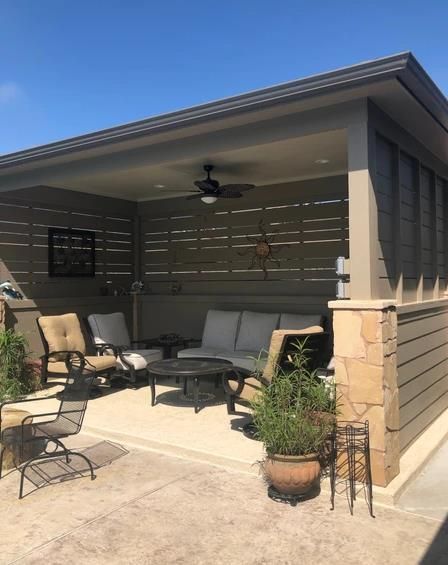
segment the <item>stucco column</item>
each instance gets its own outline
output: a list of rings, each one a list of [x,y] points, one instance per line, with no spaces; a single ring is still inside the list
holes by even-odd
[[[394,301],[366,301],[342,300],[329,302],[329,306],[333,311],[335,375],[339,401],[339,420],[350,421],[369,421],[372,473],[374,485],[385,486],[399,473],[400,452],[399,447],[399,411],[397,377],[397,315]]]

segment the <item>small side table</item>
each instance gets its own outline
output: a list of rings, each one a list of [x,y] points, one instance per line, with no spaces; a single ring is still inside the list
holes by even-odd
[[[187,348],[189,343],[197,340],[190,338],[185,338],[181,336],[176,337],[171,339],[167,338],[163,338],[163,336],[159,336],[146,341],[147,345],[151,347],[161,347],[163,352],[163,359],[168,359],[172,358],[172,349],[176,347],[180,347]]]

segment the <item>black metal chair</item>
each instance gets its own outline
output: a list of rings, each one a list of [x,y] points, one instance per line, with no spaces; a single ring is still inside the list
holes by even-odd
[[[80,432],[86,411],[91,386],[95,378],[95,370],[80,352],[67,352],[66,362],[68,374],[66,384],[59,396],[60,402],[58,410],[54,412],[40,413],[29,415],[22,420],[21,425],[1,430],[2,412],[5,405],[48,400],[47,398],[34,398],[3,402],[0,406],[0,437],[1,441],[0,462],[0,479],[2,470],[4,452],[6,448],[18,447],[20,462],[24,459],[25,447],[34,442],[40,442],[44,444],[44,451],[29,459],[19,466],[21,476],[19,494],[19,499],[23,498],[23,488],[26,469],[35,461],[64,457],[68,465],[71,456],[81,457],[88,465],[92,481],[96,478],[91,461],[82,453],[67,448],[61,440]],[[36,418],[55,416],[50,420],[33,422]],[[49,444],[55,444],[55,451],[48,451]]]

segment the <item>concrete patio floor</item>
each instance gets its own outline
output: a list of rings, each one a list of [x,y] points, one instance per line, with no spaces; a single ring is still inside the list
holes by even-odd
[[[90,456],[99,466],[95,482],[86,477],[69,480],[32,491],[20,502],[17,497],[19,475],[15,470],[0,481],[0,489],[3,511],[0,515],[0,563],[47,564],[77,563],[86,564],[230,564],[298,563],[371,564],[375,563],[411,565],[421,563],[434,565],[446,563],[448,528],[439,521],[387,508],[376,507],[376,519],[370,518],[365,505],[358,505],[352,517],[342,502],[331,513],[327,494],[323,494],[294,508],[268,500],[263,481],[255,476],[133,448],[128,449],[87,436],[76,438],[76,445],[88,447]],[[27,492],[34,487],[27,481]]]
[[[414,513],[436,518],[442,520],[448,518],[448,440],[443,445],[426,464],[423,470],[402,494],[397,505],[401,508]],[[448,551],[447,553],[447,563],[448,561]]]
[[[215,388],[214,381],[201,383],[201,392],[211,398],[196,415],[192,403],[183,397],[180,383],[176,384],[174,379],[161,380],[157,387],[157,403],[153,408],[150,404],[150,390],[148,386],[143,386],[137,390],[102,387],[103,396],[89,401],[82,431],[107,439],[188,459],[216,464],[229,468],[258,475],[258,461],[264,456],[261,443],[246,438],[241,431],[241,426],[248,421],[249,410],[242,406],[238,407],[238,415],[228,416],[223,388]],[[39,394],[53,394],[61,387],[52,386]],[[48,400],[49,404],[56,401]],[[36,407],[32,406],[30,412]]]

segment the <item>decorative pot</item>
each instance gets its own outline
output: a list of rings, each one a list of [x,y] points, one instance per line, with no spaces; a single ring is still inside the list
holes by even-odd
[[[269,455],[264,463],[264,471],[269,481],[276,490],[282,494],[295,495],[302,495],[309,492],[319,477],[321,468],[318,454],[310,454],[302,456],[291,456],[277,455]]]

